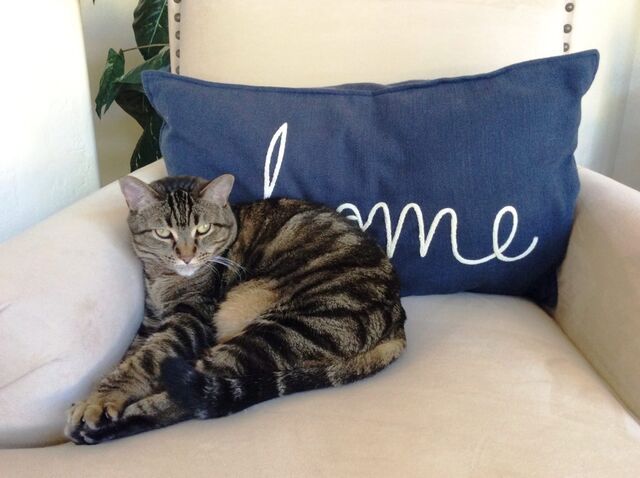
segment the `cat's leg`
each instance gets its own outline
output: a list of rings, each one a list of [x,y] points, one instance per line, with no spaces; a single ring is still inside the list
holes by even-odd
[[[151,317],[146,314],[138,329],[137,333],[125,354],[123,360],[137,352],[140,347],[145,343],[148,338],[158,327],[160,325],[158,320]]]
[[[363,342],[356,328],[342,330],[340,334],[330,335],[314,324],[327,322],[316,317],[309,321],[288,315],[279,317],[272,316],[272,320],[260,320],[246,328],[244,332],[225,343],[214,346],[193,364],[178,358],[168,358],[162,366],[162,380],[172,400],[181,405],[196,418],[212,418],[231,414],[260,402],[281,396],[302,391],[341,385],[372,375],[385,367],[399,356],[405,347],[406,341],[401,322],[388,328],[376,343],[362,347]]]
[[[193,418],[213,418],[238,411],[261,401],[296,392],[344,384],[364,377],[379,371],[400,355],[405,346],[405,337],[402,327],[390,331],[388,337],[366,352],[347,357],[334,356],[330,359],[313,361],[304,358],[309,352],[310,343],[304,346],[300,340],[292,341],[288,346],[273,337],[273,331],[263,326],[250,328],[244,336],[226,344],[215,346],[205,351],[204,356],[193,364],[179,358],[168,358],[162,366],[164,382],[173,393],[163,392],[152,395],[127,406],[118,421],[109,423],[95,430],[87,429],[80,432],[78,441],[89,444],[120,438],[163,427]],[[280,359],[272,361],[266,357],[280,346]]]
[[[134,353],[127,355],[117,368],[103,379],[92,394],[86,400],[77,403],[70,409],[65,434],[74,441],[81,432],[87,429],[95,430],[119,419],[126,406],[159,391],[160,364],[168,357],[181,357],[187,360],[192,360],[213,344],[215,339],[214,330],[206,318],[182,312],[166,319],[162,327],[144,341]]]
[[[135,354],[139,349],[147,340],[147,339],[164,326],[166,319],[159,319],[153,315],[145,313],[145,315],[137,331],[135,336],[125,354],[122,360],[124,360],[131,355]]]

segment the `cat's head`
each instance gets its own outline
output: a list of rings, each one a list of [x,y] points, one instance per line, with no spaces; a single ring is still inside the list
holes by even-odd
[[[168,177],[149,184],[131,176],[120,179],[120,186],[130,211],[128,221],[132,234],[134,250],[146,266],[150,266],[188,277],[209,264],[233,243],[237,234],[237,223],[228,201],[234,180],[233,175],[225,174],[211,181],[195,177]]]

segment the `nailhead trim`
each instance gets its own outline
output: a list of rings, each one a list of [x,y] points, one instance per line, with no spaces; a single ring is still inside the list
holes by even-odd
[[[566,53],[571,50],[571,34],[573,31],[573,19],[575,7],[575,2],[568,2],[564,4],[565,16],[565,21],[563,27],[563,52]]]

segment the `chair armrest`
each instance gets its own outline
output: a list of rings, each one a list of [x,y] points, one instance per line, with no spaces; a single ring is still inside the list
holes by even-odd
[[[590,170],[580,169],[581,190],[578,200],[575,220],[567,254],[559,273],[559,300],[554,315],[563,330],[609,384],[631,411],[640,417],[640,192],[634,190]]]
[[[132,252],[126,220],[127,208],[117,183],[112,183],[14,238],[0,245],[0,382],[0,446],[27,446],[40,445],[62,440],[66,409],[70,404],[86,395],[97,380],[117,363],[133,338],[143,314],[144,287],[139,262]],[[134,174],[144,180],[150,181],[166,175],[164,163],[159,160]]]

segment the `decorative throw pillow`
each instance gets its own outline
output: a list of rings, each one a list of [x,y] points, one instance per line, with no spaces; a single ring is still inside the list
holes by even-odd
[[[530,296],[549,305],[555,301],[555,271],[565,254],[579,186],[574,158],[580,114],[580,101],[593,80],[599,60],[598,52],[592,51],[519,63],[488,74],[386,85],[354,84],[323,88],[258,87],[212,83],[162,72],[146,72],[143,76],[146,94],[165,122],[161,135],[161,147],[170,175],[197,175],[208,178],[230,172],[238,178],[231,200],[237,202],[272,197],[302,198],[331,205],[374,235],[395,263],[406,295],[470,291]]]

